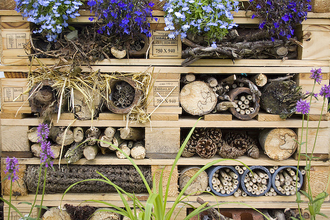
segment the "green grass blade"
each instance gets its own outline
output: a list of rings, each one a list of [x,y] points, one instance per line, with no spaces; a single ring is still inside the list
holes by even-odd
[[[153,193],[151,194],[150,194],[147,201],[146,202],[145,211],[144,220],[150,220],[152,215],[152,210],[154,206],[155,201],[157,197],[158,195],[159,197],[159,194]]]
[[[23,216],[19,210],[13,205],[10,203],[5,199],[0,196],[0,200],[1,200],[9,206],[14,210],[21,216],[19,217],[23,217]]]

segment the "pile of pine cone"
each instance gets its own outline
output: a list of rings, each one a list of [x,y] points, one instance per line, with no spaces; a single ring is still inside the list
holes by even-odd
[[[193,133],[188,142],[182,154],[183,157],[192,157],[197,153],[200,157],[208,159],[214,157],[217,153],[223,158],[229,158],[234,159],[247,153],[247,155],[253,158],[259,158],[259,149],[256,141],[244,133],[232,132],[226,133],[223,138],[221,129],[215,128],[196,128]]]

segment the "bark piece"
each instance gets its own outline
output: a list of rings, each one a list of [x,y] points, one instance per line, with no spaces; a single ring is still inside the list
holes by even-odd
[[[73,133],[71,129],[67,129],[66,131],[66,127],[60,127],[53,126],[50,130],[49,137],[55,142],[60,145],[62,145],[63,143],[64,146],[72,144],[74,141],[74,137]]]
[[[139,140],[143,140],[144,138],[144,129],[140,128],[134,128],[131,127],[127,128],[123,128],[119,129],[120,133],[120,138],[126,140],[132,140],[136,141]]]
[[[295,113],[296,109],[296,105],[297,101],[304,98],[301,91],[301,87],[298,87],[294,81],[290,80],[286,81],[274,81],[266,85],[263,90],[261,98],[260,105],[262,109],[269,113],[276,114],[280,115],[281,118],[285,118],[289,117]]]
[[[100,129],[96,127],[92,127],[88,129],[87,129],[85,133],[87,144],[93,146],[91,145],[95,145],[97,140],[99,137],[101,133]]]
[[[216,209],[212,207],[209,206],[212,206],[208,204],[204,207],[208,207],[210,208],[206,211],[214,218],[212,219],[227,220],[233,220],[232,218],[226,217],[223,215]],[[197,198],[197,202],[202,205],[206,202],[202,199],[203,198],[198,197]]]
[[[218,111],[225,111],[229,109],[227,108],[236,108],[237,104],[235,102],[227,101],[223,101],[225,102],[221,102],[217,104],[216,109]]]
[[[83,153],[84,157],[88,160],[92,160],[95,159],[96,156],[98,152],[99,148],[95,145],[91,146],[86,146],[83,151]]]
[[[204,115],[209,113],[215,108],[217,101],[216,95],[215,94],[211,88],[204,82],[200,81],[195,81],[184,86],[181,91],[180,94],[180,102],[183,109],[188,113],[192,115],[200,115],[198,116]]]
[[[122,140],[120,136],[120,131],[118,130],[115,134],[113,138],[112,143],[114,146],[119,147],[122,142],[124,142],[123,138]],[[117,149],[110,145],[109,148],[110,150],[114,151],[118,150]]]
[[[72,144],[71,146],[67,151],[65,155],[66,156],[64,156],[68,163],[74,163],[81,159],[83,155],[83,146],[82,146],[77,143]]]
[[[79,127],[77,127],[73,129],[74,141],[77,143],[79,143],[83,141],[84,137],[84,133],[83,128]]]
[[[44,220],[71,220],[71,218],[69,214],[68,214],[66,210],[61,210],[57,207],[53,207],[45,212],[42,218]]]
[[[266,129],[260,132],[259,139],[260,144],[266,155],[275,160],[284,160],[290,157],[296,150],[298,145],[295,140],[297,140],[297,135],[293,130],[284,128],[281,128],[277,129]]]

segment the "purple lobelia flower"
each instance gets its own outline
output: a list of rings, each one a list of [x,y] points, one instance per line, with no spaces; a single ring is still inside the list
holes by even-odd
[[[39,137],[38,141],[40,144],[41,145],[40,162],[45,164],[46,167],[51,166],[53,166],[53,161],[50,160],[54,158],[54,154],[51,149],[51,145],[50,141],[46,140],[48,139],[49,132],[49,128],[48,124],[40,123],[37,129],[38,139]]]
[[[296,106],[296,110],[297,112],[301,112],[303,114],[308,114],[310,110],[310,103],[309,103],[305,100],[300,99],[297,103]]]
[[[330,85],[323,85],[321,89],[319,94],[321,95],[319,96],[322,96],[326,98],[330,98]]]
[[[322,70],[321,68],[317,69],[315,69],[317,68],[313,69],[309,72],[313,73],[310,75],[310,78],[316,80],[314,81],[320,84],[322,80],[322,76],[321,73],[322,75]]]
[[[18,161],[15,157],[11,158],[7,157],[6,160],[6,168],[4,172],[5,172],[5,174],[9,173],[8,180],[12,180],[12,182],[14,182],[18,179],[18,175],[17,175],[19,167],[18,162]]]

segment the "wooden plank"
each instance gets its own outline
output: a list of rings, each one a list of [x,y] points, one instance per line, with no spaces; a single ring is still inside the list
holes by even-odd
[[[145,131],[145,140],[146,156],[149,158],[156,159],[160,159],[175,158],[178,152],[180,144],[180,128],[178,127],[176,128],[146,128]]]
[[[168,35],[172,32],[170,31],[152,31],[152,35],[150,38],[150,53],[149,57],[150,59],[155,58],[172,58],[170,59],[177,58],[181,58],[182,47],[181,43],[181,39],[178,35],[173,39],[169,38]]]
[[[75,118],[74,114],[72,113],[61,113],[60,118],[60,120],[74,120]],[[58,115],[57,114],[53,114],[52,116],[52,120],[55,120],[53,121],[57,120]]]
[[[285,121],[285,119],[280,118],[280,115],[269,114],[265,113],[258,113],[258,115],[256,117],[257,120],[260,121]]]
[[[168,187],[168,195],[169,197],[173,197],[177,196],[179,192],[178,189],[178,179],[179,175],[178,171],[178,167],[176,165],[175,167],[171,175],[171,172],[172,166],[166,166],[152,165],[151,168],[152,175],[155,179],[156,183],[155,182],[156,188],[156,192],[159,192],[159,184],[161,176],[162,174],[162,180],[163,178],[162,185],[162,189],[165,196],[165,193],[167,186],[168,179],[171,178],[170,183]]]
[[[155,113],[151,115],[151,120],[154,121],[178,121],[179,119],[179,115],[177,114],[159,114]]]
[[[255,74],[259,73],[268,74],[286,74],[289,72],[294,73],[298,72],[303,73],[307,73],[311,71],[311,67],[302,66],[294,67],[286,67],[282,66],[280,67],[276,67],[264,66],[266,67],[258,66],[242,67],[230,66],[222,68],[212,66],[207,68],[199,66],[199,67],[192,66],[190,67],[179,67],[181,68],[170,66],[155,66],[153,69],[154,72],[165,73],[171,72],[172,73],[182,74],[186,73],[207,74],[242,74],[240,73]],[[140,66],[100,66],[96,65],[91,67],[94,72],[95,71],[99,70],[102,72],[122,72],[133,73],[146,71],[150,67]],[[9,72],[30,72],[30,67],[26,66],[0,66],[0,71]],[[81,66],[83,72],[90,72],[91,70],[88,66]],[[329,66],[322,68],[324,72],[329,72],[330,69]],[[31,70],[33,71],[37,69],[37,66],[32,66]]]
[[[328,49],[323,49],[326,48],[330,48],[330,25],[310,25],[306,27],[303,24],[303,35],[308,33],[312,33],[311,34],[310,38],[303,41],[303,45],[304,47],[302,51],[302,58],[303,60],[307,59],[314,60],[329,60],[330,54],[330,50]]]
[[[197,127],[208,127],[231,128],[272,128],[301,128],[302,122],[300,119],[290,119],[283,121],[272,121],[260,122],[254,119],[249,121],[244,121],[233,119],[232,121],[225,123],[220,123],[216,121],[207,121],[201,120],[197,123]],[[154,121],[150,123],[144,123],[144,124],[133,122],[129,122],[129,126],[138,127],[151,127],[162,128],[183,127],[192,128],[196,123],[199,117],[185,117],[177,121]],[[22,119],[1,119],[2,125],[15,125],[38,126],[42,121],[42,119],[34,118],[26,118]],[[68,126],[70,123],[72,127],[79,126],[83,127],[87,127],[91,126],[92,121],[88,120],[82,121],[83,120],[78,120],[73,123],[72,124],[72,120],[61,120],[58,122],[53,122],[55,126]],[[100,127],[109,127],[109,120],[93,120],[93,126]],[[126,121],[119,120],[115,120],[110,123],[114,127],[122,127],[126,126]],[[309,128],[318,128],[318,121],[309,121]],[[329,128],[329,121],[321,121],[320,128]]]
[[[232,114],[206,114],[208,115],[204,115],[204,121],[232,121]]]
[[[5,126],[1,125],[1,147],[2,151],[30,151],[29,141],[27,135],[29,128],[28,126]]]
[[[301,153],[306,153],[310,154],[312,151],[314,144],[314,142],[316,135],[317,134],[317,140],[316,141],[314,153],[317,154],[322,154],[329,155],[330,153],[330,128],[323,128],[319,129],[318,134],[317,133],[317,128],[309,128],[308,131],[307,149],[307,153],[306,150],[306,144],[303,144],[301,148]],[[306,130],[305,128],[303,134],[301,134],[301,128],[299,128],[297,133],[298,135],[298,140],[300,141],[302,136],[302,141],[306,143]]]
[[[2,78],[1,80],[0,78],[1,92],[1,111],[5,113],[17,113],[18,109],[20,113],[31,113],[31,109],[27,100],[28,96],[27,94],[23,95],[20,95],[27,90],[27,86],[28,80],[25,78],[18,78],[12,79],[6,78]],[[16,99],[15,101],[13,100]]]
[[[2,151],[1,153],[1,157],[6,158],[8,155],[8,157],[23,158],[32,158],[33,156],[32,152],[30,151]]]
[[[23,204],[17,204],[15,207],[20,211],[23,216],[29,214],[31,209],[31,205]],[[20,215],[14,210],[11,207],[10,216],[10,220],[17,220],[21,219]],[[8,215],[9,207],[7,204],[4,204],[3,209],[4,219],[8,219]],[[30,216],[31,217],[36,219],[38,214],[38,208],[33,208],[33,210]],[[33,202],[32,200],[31,202]]]
[[[100,113],[98,119],[101,120],[124,120],[125,122],[126,118],[126,115],[125,114],[121,114],[105,113]]]
[[[330,1],[326,0],[312,0],[311,4],[312,6],[313,12],[317,13],[321,13],[330,12]]]
[[[30,28],[30,23],[24,22],[1,22],[0,27],[2,29],[25,29],[29,30]]]

